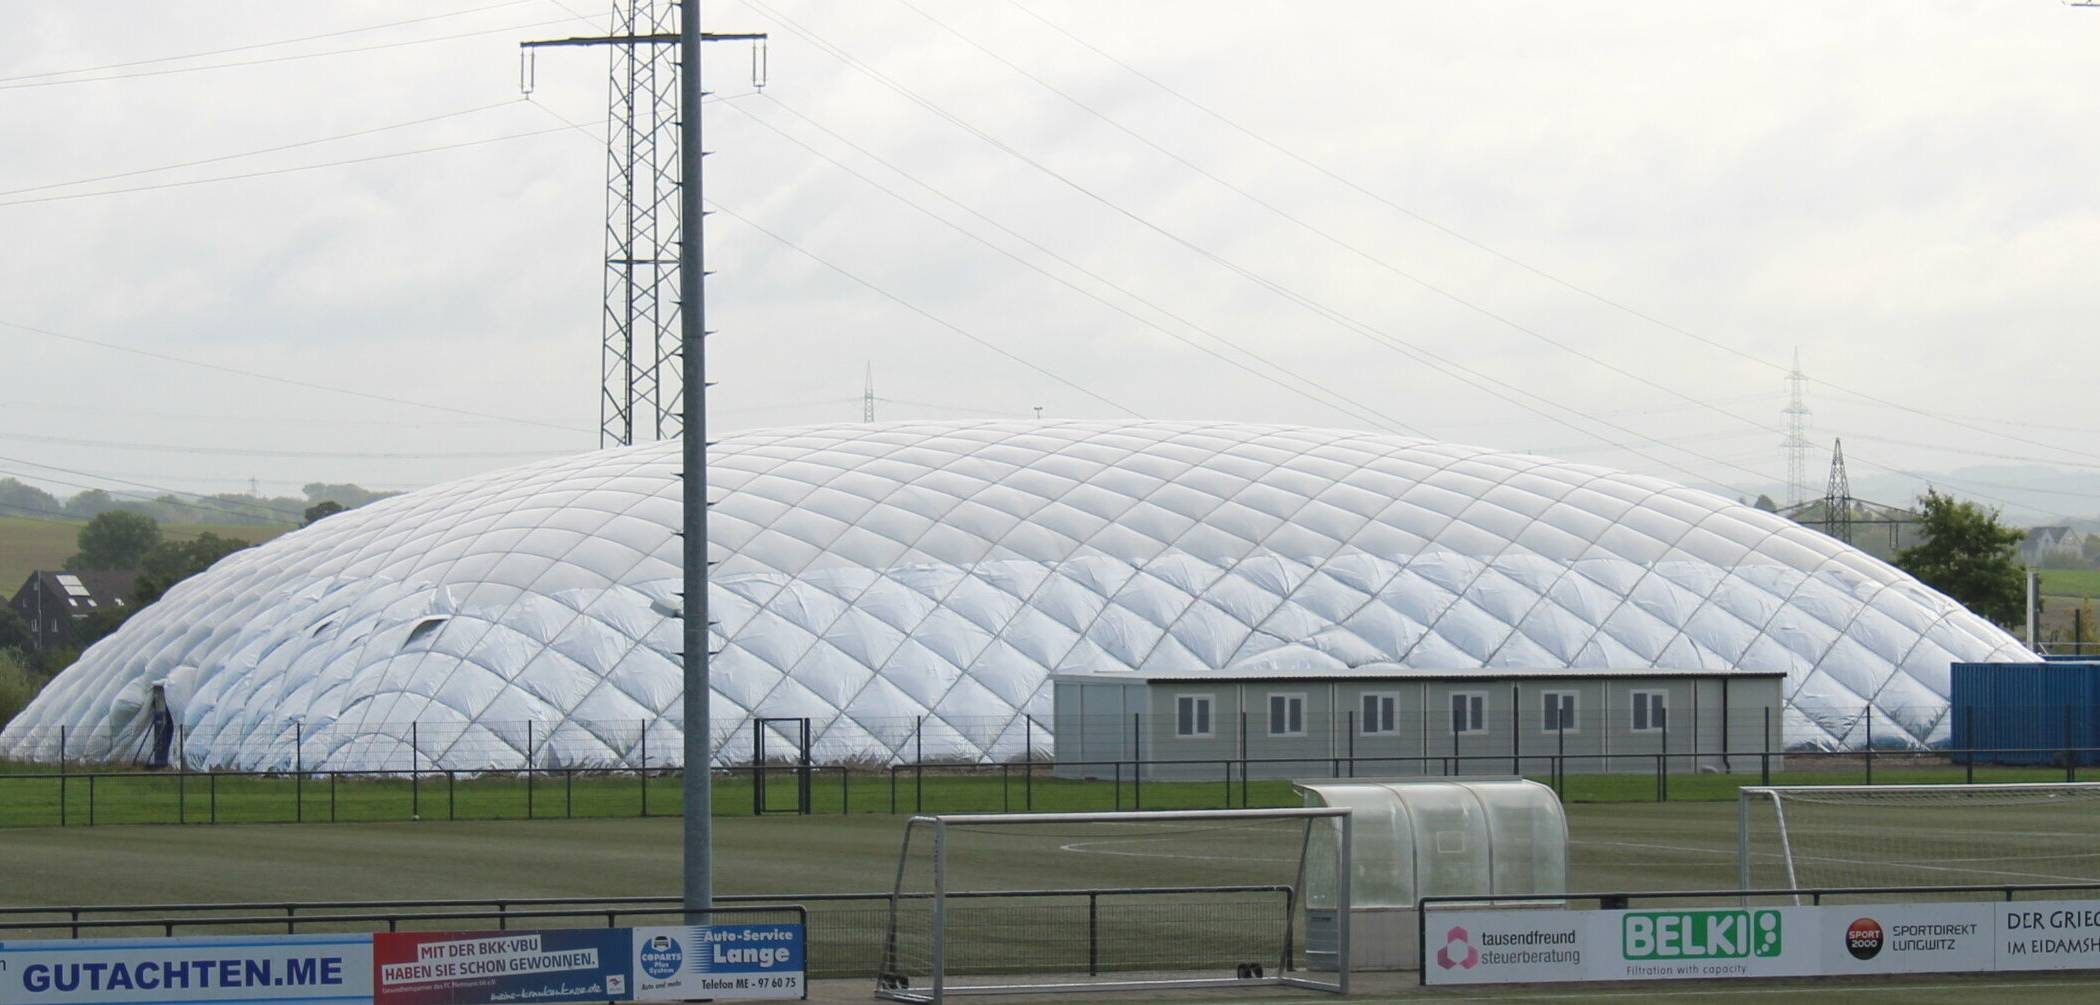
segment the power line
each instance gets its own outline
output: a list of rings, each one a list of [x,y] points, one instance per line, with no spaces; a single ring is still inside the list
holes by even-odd
[[[420,148],[303,165],[113,189],[0,201],[0,208],[33,204],[68,201],[114,195],[190,187],[221,182],[283,175],[327,168],[367,163],[459,149],[539,136],[561,131],[561,126]]]
[[[565,23],[569,19],[561,18],[453,34],[324,51],[202,65],[54,80],[28,80],[12,77],[16,82],[0,82],[0,91],[32,89],[155,77],[206,71],[267,65],[334,56],[356,54],[495,35],[510,35],[536,28]]]
[[[0,190],[0,198],[57,188],[63,188],[193,167],[285,151],[431,123],[515,105],[528,99],[514,98],[505,101],[397,123],[291,143],[148,168],[144,168],[62,182],[48,183],[9,190]]]
[[[711,211],[724,214],[817,264],[907,310],[976,344],[1079,393],[1141,420],[1143,415],[1134,409],[999,346],[982,337],[907,300],[805,248],[782,235],[715,201],[710,200]]]
[[[316,390],[363,399],[472,417],[540,427],[568,432],[587,432],[581,429],[524,417],[508,416],[334,386],[257,372],[59,332],[0,319],[0,326],[65,341],[197,368],[311,390]]]
[[[1632,437],[1637,442],[1654,442],[1650,438],[1467,367],[1386,333],[1228,260],[1130,210],[973,125],[885,75],[834,44],[758,0],[749,0],[749,5],[810,42],[820,50],[982,142],[1018,160],[1111,211],[1347,330],[1474,388],[1523,408],[1553,422],[1609,444],[1612,440],[1513,396],[1519,394]],[[1707,476],[1645,452],[1629,444],[1613,444],[1651,462],[1703,481]],[[1762,482],[1771,480],[1764,473],[1682,448],[1676,448],[1695,458],[1747,473]],[[1487,386],[1503,387],[1508,393]]]
[[[1402,268],[1318,226],[1221,177],[1133,129],[1001,55],[914,4],[911,0],[895,1],[1019,75],[1188,170],[1338,248],[1465,309],[1589,363],[1735,421],[1778,432],[1747,417],[1734,414],[1705,399],[1694,396],[1616,364],[1534,328]]]
[[[378,452],[228,448],[128,441],[113,441],[22,433],[0,432],[0,440],[92,447],[124,451],[266,458],[427,460],[477,458],[543,458],[567,452],[556,450],[502,451],[394,452]]]
[[[45,71],[0,78],[0,83],[95,72],[241,52],[333,38],[446,19],[520,5],[535,0],[504,0],[490,5],[311,35],[182,54],[61,70]]]
[[[1300,396],[1308,398],[1360,421],[1367,416],[1376,424],[1420,434],[1420,430],[1265,357],[1077,263],[986,215],[780,101],[775,95],[765,95],[767,101],[967,213],[1063,265],[1175,321],[1345,404],[1348,409],[1312,396],[1242,362],[1223,355],[1018,256],[926,208],[742,108],[735,109],[758,124],[891,197],[898,202],[1021,265],[1155,331]]]
[[[1659,328],[1764,367],[1783,372],[1790,370],[1785,364],[1767,360],[1662,319],[1517,258],[1378,193],[1257,132],[1103,50],[1016,0],[1007,3],[1082,47],[1198,111],[1340,185],[1465,244],[1577,294]],[[2099,459],[2100,456],[1973,425],[1954,416],[1919,409],[1817,378],[1814,382],[1874,404],[1995,437]],[[1755,422],[1737,415],[1741,421]]]
[[[729,208],[710,200],[708,211],[729,216],[788,249],[886,299],[978,345],[1071,389],[1134,417],[1143,418],[1141,413],[997,345],[967,329],[946,320],[796,243],[784,236]],[[566,128],[592,136],[582,124],[563,119]],[[548,114],[562,118],[550,108]]]
[[[178,499],[189,498],[183,505],[252,518],[266,516],[281,523],[287,514],[256,503],[252,512],[233,508],[224,500],[206,494],[189,492],[17,458],[0,456],[0,462],[4,462],[94,479],[110,483],[145,489]],[[108,491],[104,486],[70,480],[49,475],[33,475],[17,470],[0,469],[0,474],[7,474],[19,478],[30,478],[92,490]]]

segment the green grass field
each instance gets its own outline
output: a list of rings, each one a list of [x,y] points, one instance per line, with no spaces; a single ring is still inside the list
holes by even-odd
[[[2041,588],[2044,595],[2050,597],[2073,598],[2100,596],[2100,570],[2068,570],[2046,569],[2041,571]]]
[[[0,515],[0,590],[10,596],[35,569],[55,569],[78,551],[77,536],[85,522]],[[271,539],[293,528],[286,526],[233,525],[171,523],[162,525],[163,537],[169,540],[191,540],[206,532],[254,543]]]
[[[284,902],[347,899],[425,899],[667,895],[679,889],[679,820],[625,819],[444,822],[422,821],[328,826],[270,825],[18,829],[5,835],[9,854],[0,858],[0,904]],[[1579,804],[1569,807],[1572,885],[1584,891],[1730,887],[1735,873],[1735,808],[1729,803]],[[1402,975],[1365,975],[1350,1000],[1377,1003],[1430,1000],[1702,1002],[1717,998],[1759,1002],[1900,1001],[1906,1005],[2008,1000],[2048,1003],[2093,1000],[2093,983],[2060,973],[2033,978],[1939,976],[1864,982],[1711,983],[1668,986],[1540,987],[1427,992]],[[725,894],[786,895],[815,892],[878,892],[891,884],[904,821],[884,816],[725,818],[715,826],[718,889]],[[813,960],[838,980],[819,983],[813,1001],[866,1002],[884,914],[879,907],[856,905],[812,913]],[[1027,855],[1005,855],[984,878],[1020,886],[1049,882]],[[1140,1005],[1157,1001],[1220,1002],[1247,1000],[1214,991],[1169,996],[1135,995],[1102,999]],[[1319,996],[1260,994],[1256,999],[1332,1000]]]

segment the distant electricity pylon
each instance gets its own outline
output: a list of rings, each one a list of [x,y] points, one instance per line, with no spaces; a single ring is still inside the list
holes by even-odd
[[[1852,544],[1852,518],[1853,500],[1850,494],[1849,481],[1840,439],[1834,439],[1831,464],[1824,500],[1824,530],[1826,534],[1847,544]]]
[[[1787,377],[1790,393],[1789,405],[1782,411],[1787,417],[1787,434],[1782,446],[1787,462],[1787,505],[1797,505],[1805,501],[1807,489],[1806,460],[1810,445],[1806,437],[1810,412],[1805,403],[1805,386],[1807,378],[1800,366],[1799,350],[1795,348],[1793,366]]]
[[[872,361],[867,366],[863,398],[863,422],[872,423],[876,421],[876,400],[872,375]]]

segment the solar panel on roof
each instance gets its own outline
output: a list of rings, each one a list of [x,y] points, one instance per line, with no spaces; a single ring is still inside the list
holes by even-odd
[[[72,597],[85,597],[90,595],[90,591],[84,586],[77,576],[66,574],[60,574],[55,577],[60,586]]]

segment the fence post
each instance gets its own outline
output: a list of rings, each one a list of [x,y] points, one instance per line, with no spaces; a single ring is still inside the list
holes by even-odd
[[[528,719],[526,723],[527,731],[525,750],[525,777],[527,800],[528,820],[533,819],[534,815],[533,771],[534,751],[533,721]]]
[[[1667,782],[1668,776],[1669,718],[1666,705],[1660,731],[1661,751],[1657,757],[1657,794],[1658,802],[1666,802],[1668,798]]]
[[[1241,804],[1243,808],[1251,806],[1249,799],[1249,769],[1247,742],[1248,732],[1248,715],[1243,707],[1239,714],[1239,740],[1240,758]]]
[[[448,768],[445,772],[447,783],[447,796],[448,820],[456,820],[455,772]]]
[[[303,722],[295,720],[295,822],[303,822]]]
[[[1134,809],[1142,810],[1142,781],[1144,770],[1142,743],[1142,713],[1133,713],[1133,744],[1132,748],[1133,760],[1133,787]]]
[[[90,828],[96,824],[96,774],[90,773],[88,777],[88,814],[87,823]]]
[[[1520,686],[1512,683],[1511,726],[1512,775],[1522,776],[1519,732],[1520,712]]]
[[[1771,708],[1768,704],[1763,710],[1763,747],[1761,755],[1761,785],[1768,787],[1771,783],[1771,771],[1770,767],[1771,747]]]
[[[1565,717],[1561,716],[1556,706],[1556,741],[1555,788],[1556,794],[1565,800],[1565,776],[1566,772],[1565,755]]]
[[[1032,730],[1032,716],[1024,715],[1024,728],[1026,732],[1026,746],[1024,760],[1024,810],[1033,811],[1032,790],[1033,749]]]
[[[648,733],[648,720],[645,718],[640,721],[640,763],[638,773],[640,796],[640,816],[644,818],[649,817],[648,802],[647,775],[648,753],[647,745]]]
[[[411,774],[412,820],[420,820],[420,758],[419,721],[411,721]]]
[[[67,825],[67,799],[66,759],[68,742],[67,725],[61,724],[59,728],[59,759],[58,757],[60,823],[62,827]]]
[[[1089,976],[1098,976],[1098,892],[1089,891],[1088,896],[1088,936]]]
[[[1967,753],[1965,757],[1965,780],[1967,784],[1974,784],[1974,766],[1976,757],[1977,739],[1974,729],[1974,705],[1970,704],[1964,708],[1965,729],[1967,742]]]
[[[1356,777],[1356,757],[1355,744],[1357,733],[1357,725],[1355,713],[1356,709],[1351,709],[1346,712],[1347,740],[1348,776],[1352,778]]]
[[[924,770],[923,735],[924,715],[915,717],[914,743],[915,747],[914,765],[915,769],[915,813],[923,813],[923,792]]]
[[[1865,736],[1866,740],[1865,767],[1865,784],[1873,785],[1873,767],[1874,751],[1872,727],[1872,708],[1871,703],[1863,714],[1865,718]]]
[[[2076,782],[2076,755],[2074,749],[2073,729],[2074,717],[2073,705],[2066,704],[2064,708],[2064,757],[2066,782]]]

